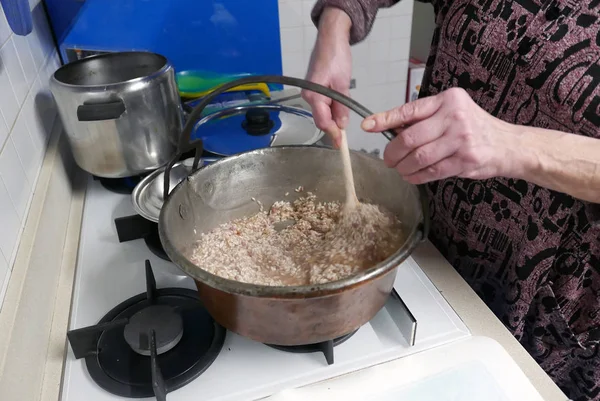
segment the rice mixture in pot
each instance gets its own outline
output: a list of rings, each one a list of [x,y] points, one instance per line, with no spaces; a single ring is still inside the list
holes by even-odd
[[[191,256],[192,262],[204,270],[227,279],[260,285],[285,286],[316,284],[338,280],[369,268],[386,259],[399,249],[405,240],[398,218],[380,206],[363,203],[352,213],[343,213],[343,205],[338,202],[319,203],[314,195],[310,193],[294,202],[278,201],[267,211],[261,211],[255,215],[226,223],[207,233],[202,234]],[[294,219],[296,223],[280,231],[275,230],[275,223]]]

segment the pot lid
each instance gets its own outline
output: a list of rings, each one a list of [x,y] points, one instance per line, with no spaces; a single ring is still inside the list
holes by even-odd
[[[316,127],[311,113],[300,108],[275,104],[245,105],[220,110],[205,117],[196,123],[191,139],[202,139],[204,148],[208,152],[218,155],[228,156],[261,148],[290,145],[313,145],[323,136],[323,132]]]
[[[154,222],[158,222],[160,213],[164,202],[164,166],[148,175],[137,184],[132,193],[132,202],[136,212],[146,219]],[[184,179],[192,172],[193,157],[174,164],[170,172],[169,193]],[[215,158],[201,158],[199,164],[200,168],[215,161]]]

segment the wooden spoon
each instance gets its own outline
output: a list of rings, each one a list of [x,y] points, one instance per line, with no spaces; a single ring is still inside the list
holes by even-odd
[[[341,130],[341,142],[340,149],[343,165],[343,172],[345,184],[346,196],[343,212],[346,217],[351,215],[354,219],[358,213],[355,213],[360,205],[356,194],[349,150],[347,139],[347,135],[345,130]],[[274,228],[276,232],[279,232],[294,225],[296,221],[290,220],[286,220],[274,223]]]
[[[359,203],[356,193],[355,188],[348,144],[346,131],[341,129],[341,142],[340,149],[343,165],[343,171],[346,193],[346,198],[344,207],[344,211],[347,213],[354,211],[358,207]]]

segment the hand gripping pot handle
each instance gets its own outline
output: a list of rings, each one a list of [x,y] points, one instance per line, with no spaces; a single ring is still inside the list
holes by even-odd
[[[192,144],[191,135],[196,122],[201,116],[204,109],[214,98],[230,89],[243,85],[260,83],[289,85],[318,93],[342,104],[364,118],[373,114],[371,111],[353,99],[327,87],[302,79],[283,76],[279,76],[263,75],[264,76],[249,76],[231,81],[220,86],[215,89],[205,97],[197,105],[190,113],[184,127],[180,138],[178,155],[166,166],[164,177],[164,199],[166,199],[169,193],[170,179],[170,170],[185,151],[196,147],[196,155],[192,171],[197,169],[202,146],[199,139]],[[417,185],[419,192],[423,217],[423,221],[421,225],[422,236],[422,240],[427,239],[430,227],[429,210],[427,193],[424,185]],[[381,133],[390,141],[394,139],[396,135],[392,130],[388,130]]]

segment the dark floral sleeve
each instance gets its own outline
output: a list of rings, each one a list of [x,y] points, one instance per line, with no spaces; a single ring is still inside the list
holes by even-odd
[[[600,226],[600,204],[596,203],[586,202],[584,202],[584,204],[587,215],[589,221],[592,226],[596,227]]]
[[[313,9],[311,15],[313,21],[318,27],[318,22],[321,14],[326,7],[333,7],[341,9],[350,17],[352,24],[350,43],[354,44],[363,40],[369,33],[373,25],[378,9],[390,7],[397,3],[400,0],[319,0]]]

